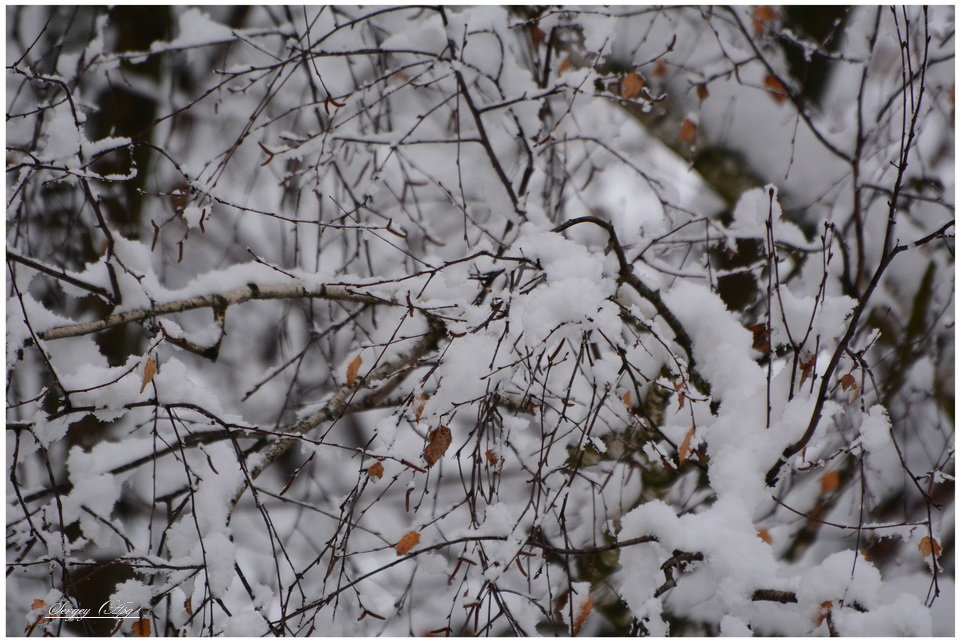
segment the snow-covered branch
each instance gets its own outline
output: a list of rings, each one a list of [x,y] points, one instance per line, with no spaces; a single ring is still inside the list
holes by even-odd
[[[954,583],[954,8],[900,7],[173,6],[13,6],[7,12],[7,490],[8,634],[173,636],[952,635]]]

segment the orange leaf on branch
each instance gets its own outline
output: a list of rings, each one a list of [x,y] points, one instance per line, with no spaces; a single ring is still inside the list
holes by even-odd
[[[141,394],[145,389],[153,380],[156,373],[156,362],[152,357],[148,357],[146,360],[143,371],[142,382],[140,389]]]
[[[825,618],[831,614],[833,605],[831,601],[825,601],[820,604],[819,609],[818,616],[815,623],[816,627],[819,627],[823,622]]]
[[[151,637],[151,624],[149,619],[141,618],[141,619],[133,623],[131,627],[131,634],[135,637]]]
[[[821,495],[825,495],[837,490],[840,485],[840,475],[839,471],[830,471],[823,474],[820,479]]]
[[[808,353],[801,354],[799,361],[799,365],[801,369],[801,375],[800,386],[802,387],[804,383],[812,374],[816,361],[815,355]]]
[[[352,386],[356,379],[360,368],[363,362],[361,355],[358,354],[350,363],[348,366],[346,374],[346,379],[347,385]]]
[[[628,99],[632,99],[638,96],[645,85],[645,79],[639,74],[635,72],[631,72],[624,77],[621,84],[622,95]]]
[[[936,539],[928,536],[921,538],[918,548],[923,557],[933,556],[934,558],[938,558],[942,550],[942,547]]]
[[[422,416],[425,406],[425,401],[426,401],[424,396],[418,396],[415,400],[413,404],[413,408],[415,419],[419,422]]]
[[[843,390],[849,392],[849,397],[848,404],[852,404],[859,396],[860,392],[860,386],[857,382],[856,377],[851,373],[847,373],[840,378],[840,385]]]
[[[445,453],[452,441],[452,434],[450,428],[445,426],[440,426],[428,434],[428,443],[423,453],[423,457],[427,464],[428,468],[433,466]]]
[[[410,531],[399,540],[395,546],[397,555],[401,556],[406,554],[419,544],[420,540],[420,536],[418,532],[414,531]]]
[[[573,636],[577,636],[584,622],[591,612],[593,607],[593,603],[592,596],[588,594],[573,623],[571,628]]]
[[[691,452],[691,443],[696,431],[696,427],[694,426],[687,432],[678,450],[678,460],[679,464],[683,464],[689,457]]]
[[[760,35],[767,26],[771,25],[777,15],[775,9],[768,5],[762,5],[754,8],[751,13],[753,20],[753,27],[755,35]]]
[[[546,33],[537,26],[532,26],[531,31],[531,38],[534,45],[537,45],[545,40]]]
[[[767,74],[764,80],[764,85],[768,88],[767,90],[770,95],[777,104],[782,104],[788,97],[788,93],[786,88],[780,80],[775,76],[771,74]]]
[[[753,333],[753,349],[765,354],[770,353],[770,330],[764,321],[750,326],[747,328]]]

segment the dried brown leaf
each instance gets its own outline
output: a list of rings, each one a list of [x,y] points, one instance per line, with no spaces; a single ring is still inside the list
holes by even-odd
[[[847,373],[840,378],[840,384],[843,390],[847,391],[858,386],[856,380],[855,376],[851,373]]]
[[[833,605],[831,601],[825,601],[820,604],[818,616],[815,623],[815,626],[819,627],[823,622],[830,614],[832,610]]]
[[[840,382],[841,388],[849,393],[849,397],[848,404],[852,404],[859,396],[860,392],[860,386],[855,377],[852,373],[847,373],[841,377]]]
[[[773,540],[771,535],[766,528],[758,529],[756,534],[758,538],[759,538],[763,541],[768,544],[772,544]]]
[[[698,84],[696,87],[696,93],[699,100],[702,101],[706,100],[709,96],[709,91],[706,84]]]
[[[767,74],[764,80],[764,85],[768,88],[768,92],[777,104],[782,104],[787,98],[787,92],[785,87],[777,77],[771,74]]]
[[[156,361],[151,357],[147,357],[144,367],[140,391],[141,395],[145,389],[152,381],[156,373]]]
[[[621,398],[624,404],[628,410],[632,410],[632,400],[630,391],[626,391]]]
[[[538,27],[534,25],[531,29],[531,38],[534,45],[537,45],[545,40],[546,33]]]
[[[770,352],[770,342],[769,344],[770,331],[765,322],[761,322],[750,326],[747,328],[753,333],[753,341],[752,348],[762,353],[767,354]]]
[[[825,495],[837,490],[840,485],[840,471],[828,471],[822,475],[820,479],[821,495]]]
[[[348,386],[353,386],[360,368],[363,362],[362,357],[359,353],[349,364],[346,373],[346,381]]]
[[[418,396],[413,403],[413,407],[415,419],[419,422],[422,416],[425,406],[425,402],[426,400],[424,396]]]
[[[621,84],[622,95],[628,99],[632,99],[638,96],[646,83],[645,79],[639,74],[635,72],[631,72],[624,77]]]
[[[384,468],[381,462],[376,462],[366,469],[369,477],[373,480],[377,480],[381,479],[384,473]]]
[[[773,22],[776,17],[776,11],[772,6],[765,5],[755,7],[752,13],[754,33],[759,36],[764,31],[765,27]]]
[[[680,142],[685,143],[691,142],[696,138],[697,126],[691,119],[685,118],[681,124],[678,138]]]
[[[691,451],[691,444],[697,427],[693,426],[686,434],[678,450],[678,461],[681,465],[689,458]]]
[[[563,74],[566,70],[570,68],[571,64],[570,56],[566,56],[560,63],[558,67],[557,72],[558,76]]]
[[[801,356],[799,363],[801,370],[801,377],[800,386],[802,387],[804,383],[812,374],[813,368],[816,362],[815,356],[811,354],[807,353]]]
[[[413,549],[420,541],[420,536],[418,532],[414,531],[410,531],[399,540],[395,546],[397,555],[401,556],[404,555]]]
[[[189,617],[193,617],[192,601],[192,597],[188,596],[184,601],[183,606],[186,613]]]
[[[141,619],[133,623],[131,627],[131,634],[135,637],[151,637],[151,624],[149,619],[141,618]]]
[[[654,65],[654,69],[653,74],[658,77],[663,77],[666,73],[666,64],[662,58],[659,58]]]
[[[942,550],[941,546],[937,540],[928,536],[921,538],[918,548],[924,558],[931,555],[935,558],[939,557]]]
[[[31,610],[35,610],[44,608],[46,606],[46,602],[42,599],[35,599],[31,606]]]
[[[428,443],[423,453],[423,457],[427,464],[428,468],[433,466],[446,452],[452,441],[452,434],[450,428],[445,426],[440,426],[428,434]]]
[[[572,625],[572,635],[577,636],[584,622],[591,612],[593,607],[593,603],[592,596],[588,594]]]
[[[489,449],[485,451],[485,457],[489,466],[496,466],[499,459],[496,453],[493,449]]]

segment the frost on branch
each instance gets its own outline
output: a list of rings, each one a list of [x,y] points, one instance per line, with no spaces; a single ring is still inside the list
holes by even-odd
[[[954,11],[951,7],[557,8],[535,7],[24,7],[8,10],[7,127],[7,486],[8,634],[417,636],[421,635],[951,635],[954,587],[953,476]],[[107,620],[57,618],[105,604],[116,607]]]

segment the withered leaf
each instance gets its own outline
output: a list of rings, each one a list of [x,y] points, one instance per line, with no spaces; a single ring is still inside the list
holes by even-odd
[[[445,453],[452,441],[452,434],[450,428],[445,426],[440,426],[428,434],[428,443],[423,453],[423,457],[427,464],[428,468],[433,466]]]
[[[753,341],[752,348],[762,353],[766,354],[770,353],[770,344],[769,339],[770,335],[770,331],[765,322],[761,322],[750,326],[747,328],[753,333]]]
[[[420,536],[418,532],[414,531],[410,531],[398,541],[395,547],[397,554],[401,556],[404,555],[413,549],[420,541]]]
[[[831,601],[825,601],[820,604],[818,616],[816,620],[815,624],[818,628],[822,624],[825,618],[831,613],[833,605]]]
[[[801,377],[800,386],[802,387],[805,381],[812,375],[812,371],[815,364],[816,363],[815,356],[811,354],[801,355],[799,363],[801,370]]]
[[[857,387],[856,378],[852,373],[847,373],[840,378],[840,384],[844,391],[847,391],[854,387]]]
[[[626,391],[621,398],[624,404],[628,410],[632,410],[632,400],[630,391]]]
[[[131,634],[135,637],[151,637],[151,624],[149,619],[141,618],[141,619],[133,623],[131,627]]]
[[[840,485],[840,471],[830,471],[823,474],[820,479],[821,495],[825,495],[838,489]]]
[[[696,87],[696,93],[699,100],[702,101],[706,100],[709,96],[709,92],[706,84],[698,84]]]
[[[771,74],[767,74],[764,80],[764,85],[768,88],[768,92],[777,104],[782,104],[787,98],[787,92],[785,87],[777,77]]]
[[[563,59],[560,63],[558,67],[557,72],[558,76],[568,69],[571,65],[571,61],[569,56]]]
[[[845,391],[849,392],[849,397],[848,404],[852,404],[859,396],[860,392],[860,386],[855,377],[852,373],[848,373],[841,377],[840,382],[841,388]]]
[[[758,538],[759,538],[763,541],[768,544],[772,544],[773,540],[771,535],[766,528],[758,529],[756,534]]]
[[[754,33],[757,35],[761,34],[766,26],[772,23],[776,16],[776,12],[774,8],[768,5],[756,6],[752,12]]]
[[[424,396],[418,396],[413,403],[413,407],[415,419],[419,422],[422,416],[425,406],[425,401],[426,401]]]
[[[694,426],[687,432],[678,450],[678,461],[681,465],[688,459],[691,451],[691,444],[697,428]]]
[[[347,385],[352,386],[356,379],[360,368],[363,362],[362,357],[359,353],[349,364],[346,373],[346,377]]]
[[[377,480],[381,479],[384,473],[384,468],[381,462],[376,462],[366,469],[369,477],[373,480]]]
[[[684,143],[691,142],[696,138],[697,126],[690,118],[685,118],[681,123],[679,135],[678,137],[679,141]]]
[[[572,635],[577,636],[584,622],[591,612],[593,607],[593,603],[592,596],[588,594],[585,601],[580,609],[578,614],[572,625]]]
[[[152,381],[156,373],[156,361],[151,357],[147,357],[144,367],[143,372],[142,382],[140,390],[141,394]]]
[[[635,72],[631,72],[624,77],[621,84],[622,95],[626,98],[632,99],[638,96],[645,85],[645,79],[639,74]]]
[[[921,538],[918,548],[924,558],[931,555],[935,558],[939,557],[942,550],[941,546],[937,540],[928,536]]]
[[[542,42],[545,38],[545,32],[538,27],[534,25],[531,29],[531,38],[535,46]]]

